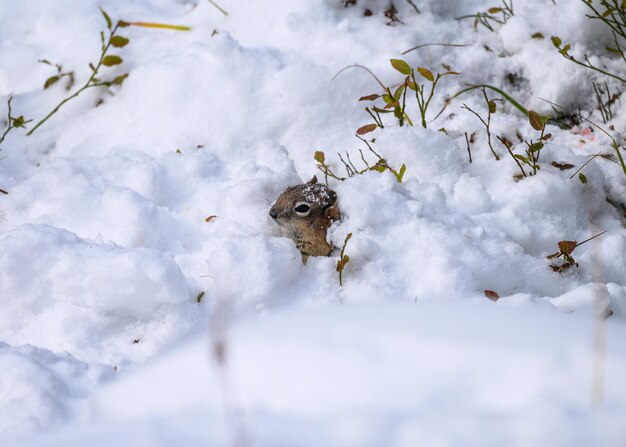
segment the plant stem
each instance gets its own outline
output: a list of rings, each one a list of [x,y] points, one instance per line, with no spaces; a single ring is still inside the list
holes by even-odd
[[[228,12],[227,12],[219,6],[213,1],[212,0],[208,0],[212,5],[226,16],[228,15]]]
[[[88,88],[101,86],[107,84],[97,83],[92,83],[100,68],[108,50],[111,45],[112,38],[115,34],[119,26],[118,22],[112,30],[110,30],[108,42],[102,48],[100,58],[95,67],[93,67],[91,75],[85,84],[73,94],[64,99],[49,113],[30,130],[27,134],[27,137],[31,135],[41,126],[65,104],[72,99],[76,98],[81,93]]]

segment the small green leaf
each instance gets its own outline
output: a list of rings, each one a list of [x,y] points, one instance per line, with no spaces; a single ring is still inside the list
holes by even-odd
[[[533,34],[532,33],[531,38],[538,39],[544,39],[544,35],[542,33],[538,32],[537,32]]]
[[[525,163],[529,163],[529,159],[521,155],[517,154],[515,154],[514,157],[524,162]]]
[[[490,8],[486,11],[490,14],[495,14],[503,11],[503,8],[499,7],[493,7],[491,8]]]
[[[323,164],[324,164],[325,160],[325,153],[321,151],[316,151],[314,154],[314,158],[318,163]]]
[[[553,36],[552,35],[551,40],[555,47],[560,48],[562,43],[561,39],[557,36]]]
[[[544,146],[544,144],[540,142],[539,142],[532,144],[529,149],[532,152],[540,151]]]
[[[370,169],[383,173],[387,168],[387,166],[383,164],[379,164],[381,163],[379,162],[371,168]]]
[[[403,177],[406,171],[406,165],[404,164],[403,163],[398,174],[396,177],[398,182],[401,183],[402,183]]]
[[[201,302],[204,295],[205,295],[205,291],[201,291],[196,297],[196,302],[199,303]]]
[[[115,66],[120,64],[124,61],[123,60],[122,58],[116,55],[106,55],[102,61],[102,64],[106,66]]]
[[[411,73],[411,69],[409,65],[404,61],[399,59],[390,59],[391,64],[396,70],[405,75],[410,75]]]
[[[110,41],[112,46],[120,48],[125,46],[129,43],[129,39],[125,37],[121,36],[113,36]]]
[[[127,22],[122,20],[120,20],[117,22],[117,26],[123,28],[123,27],[127,27],[131,24]]]
[[[543,128],[543,124],[541,116],[536,112],[532,110],[528,112],[528,116],[530,125],[536,130],[541,131]]]
[[[401,107],[397,106],[394,109],[394,116],[399,120],[401,120],[403,116],[403,113]]]
[[[381,96],[386,104],[390,104],[394,102],[394,98],[390,95],[386,93]]]
[[[25,116],[20,116],[16,118],[13,118],[13,126],[16,127],[24,127],[26,121],[24,117]]]
[[[488,102],[489,111],[491,114],[495,114],[497,110],[497,108],[496,104],[494,100],[492,100]]]
[[[418,71],[423,77],[432,82],[434,81],[434,76],[432,72],[426,68],[424,67],[418,67],[417,69]]]
[[[581,182],[581,183],[585,184],[587,183],[587,179],[585,175],[583,173],[579,173],[579,179]]]
[[[112,22],[108,14],[100,7],[99,8],[106,22],[108,30],[112,28]]]
[[[128,77],[128,73],[125,73],[114,78],[111,82],[112,85],[121,85],[126,78]]]
[[[60,76],[52,76],[45,81],[44,85],[44,89],[47,89],[54,84],[60,79]]]
[[[404,91],[405,85],[403,84],[401,84],[396,91],[395,91],[393,96],[396,101],[398,101],[401,96],[403,91]]]

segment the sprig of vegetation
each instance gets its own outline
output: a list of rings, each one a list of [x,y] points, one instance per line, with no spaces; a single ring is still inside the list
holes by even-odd
[[[413,90],[421,118],[422,127],[427,128],[427,113],[439,82],[444,77],[461,73],[450,71],[435,74],[426,67],[418,67],[414,69],[405,61],[400,59],[391,59],[390,62],[393,68],[405,76],[403,82],[398,85],[393,92],[391,88],[385,86],[379,81],[384,90],[382,94],[375,93],[361,97],[359,101],[374,101],[380,98],[386,103],[382,108],[375,106],[370,110],[367,106],[366,110],[376,123],[363,126],[357,132],[362,135],[379,127],[384,127],[379,113],[393,113],[400,126],[407,124],[413,127],[413,123],[406,111],[407,106],[406,99],[408,90]],[[375,117],[372,112],[377,113]]]
[[[48,89],[62,79],[62,78],[67,77],[68,79],[67,84],[66,82],[65,90],[68,91],[73,87],[75,80],[73,71],[68,72],[64,72],[62,65],[54,63],[44,59],[37,61],[39,62],[56,68],[57,73],[46,80],[43,87],[44,89]]]
[[[513,0],[505,1],[507,0],[502,0],[500,6],[488,8],[486,11],[468,15],[457,17],[456,20],[462,20],[471,18],[475,19],[473,25],[476,30],[480,24],[494,33],[495,30],[494,24],[504,25],[514,14],[513,7]]]
[[[350,260],[349,256],[345,254],[345,250],[348,242],[352,236],[352,233],[348,233],[345,239],[340,253],[340,257],[338,261],[337,260],[336,270],[338,273],[340,286],[343,286],[342,275],[346,265]]]
[[[613,112],[611,107],[618,99],[620,95],[615,93],[612,95],[607,82],[605,82],[603,87],[593,82],[593,86],[599,110],[604,124],[613,119]]]
[[[90,88],[101,87],[109,87],[113,85],[120,85],[129,74],[123,74],[115,77],[109,81],[102,81],[98,77],[100,70],[104,67],[113,67],[121,64],[123,60],[120,56],[113,54],[109,54],[110,47],[121,48],[125,46],[129,43],[129,39],[123,36],[117,34],[119,28],[123,28],[131,25],[127,22],[120,20],[114,25],[108,14],[101,8],[100,9],[108,30],[108,36],[106,39],[103,31],[100,32],[101,42],[101,51],[99,59],[95,65],[91,63],[89,64],[92,74],[82,86],[72,94],[64,99],[56,106],[26,134],[31,135],[60,109],[64,105],[71,100],[77,97],[84,91]]]
[[[611,141],[611,146],[615,152],[620,165],[622,169],[625,176],[626,176],[626,164],[623,157],[621,153],[621,146],[617,143],[616,139],[603,128],[592,121],[575,112],[560,105],[545,99],[539,98],[555,107],[565,110],[568,112],[576,115],[596,128],[606,135]]]
[[[549,260],[562,258],[564,262],[559,264],[555,263],[550,264],[550,268],[555,272],[562,273],[572,267],[578,267],[579,265],[573,257],[572,254],[575,249],[580,246],[606,233],[609,230],[605,230],[600,233],[593,236],[580,243],[573,241],[561,241],[557,243],[559,251],[547,256]]]
[[[621,42],[626,38],[626,3],[622,0],[600,0],[595,2],[592,0],[581,0],[591,12],[586,15],[589,19],[600,21],[610,30],[613,37],[613,46],[607,46],[606,50],[610,53],[619,57],[622,61],[626,63],[626,55]],[[579,65],[626,83],[626,78],[614,73],[607,71],[591,62],[588,56],[584,54],[582,59],[577,58],[570,53],[571,45],[563,43],[560,37],[556,36],[552,36],[552,43],[558,49],[560,54],[567,59]]]
[[[491,85],[485,84],[470,84],[469,86],[457,92],[453,95],[449,97],[444,101],[444,105],[442,109],[437,114],[434,119],[437,119],[444,111],[453,100],[466,93],[478,89],[486,89],[494,91],[500,95],[508,102],[526,116],[528,116],[529,111],[511,96],[507,93],[501,89]]]
[[[543,149],[545,142],[551,138],[551,134],[545,134],[546,125],[550,117],[540,115],[536,112],[531,110],[528,116],[529,122],[532,128],[540,132],[540,137],[536,140],[523,141],[526,146],[524,155],[518,154],[514,154],[512,143],[506,138],[499,136],[498,139],[507,149],[512,158],[515,160],[521,172],[519,178],[536,175],[540,168],[539,161],[542,148]],[[527,174],[520,162],[528,166],[533,171]]]
[[[465,104],[464,103],[462,107],[474,114],[481,122],[486,128],[487,138],[488,145],[490,149],[496,160],[499,160],[500,158],[494,149],[492,144],[491,137],[491,131],[490,127],[491,123],[491,116],[496,113],[497,109],[496,100],[494,99],[489,99],[486,93],[486,89],[482,87],[482,91],[487,107],[487,120],[483,119],[482,116]],[[467,133],[466,138],[468,146],[468,152],[469,150],[469,142],[467,139]]]
[[[552,36],[551,39],[554,46],[558,49],[560,54],[567,59],[583,67],[590,69],[626,83],[626,79],[613,73],[607,71],[593,64],[585,53],[583,56],[583,61],[570,54],[571,46],[570,44],[563,45],[562,40],[557,36]],[[616,46],[620,52],[622,51],[616,37],[615,40]]]
[[[27,120],[21,115],[17,117],[12,116],[12,112],[11,103],[14,97],[10,96],[7,101],[7,110],[8,108],[7,117],[7,127],[0,138],[0,145],[4,141],[6,137],[13,129],[20,128],[25,128],[25,125],[33,120]]]
[[[127,22],[119,19],[114,25],[109,15],[101,8],[99,8],[106,23],[108,35],[105,38],[105,31],[100,31],[101,45],[100,56],[96,64],[90,63],[89,67],[92,71],[91,75],[85,83],[72,94],[66,97],[56,106],[26,134],[31,136],[35,131],[56,113],[68,102],[77,97],[84,91],[91,88],[104,87],[108,88],[116,85],[120,86],[129,75],[126,73],[116,76],[108,80],[103,80],[99,78],[100,72],[104,67],[112,67],[117,66],[123,63],[123,59],[118,55],[108,53],[113,48],[124,48],[129,42],[129,38],[117,34],[118,30],[129,26],[187,31],[192,28],[185,26],[146,22]],[[49,84],[48,86],[59,80],[61,76],[57,75],[58,79],[49,78],[44,85]]]
[[[372,165],[368,162],[361,149],[359,149],[360,156],[364,166],[360,170],[352,161],[349,152],[345,151],[346,158],[345,160],[339,152],[338,155],[345,169],[347,177],[344,177],[337,174],[330,165],[326,164],[326,157],[324,151],[315,151],[314,158],[317,162],[317,168],[325,175],[325,183],[328,183],[329,176],[339,181],[343,181],[356,175],[361,175],[369,171],[373,171],[382,172],[387,171],[391,172],[399,183],[402,183],[404,175],[406,171],[406,165],[404,164],[397,170],[390,166],[386,160],[374,150],[368,141],[356,135],[360,140],[365,143],[369,150],[376,158],[376,162]]]

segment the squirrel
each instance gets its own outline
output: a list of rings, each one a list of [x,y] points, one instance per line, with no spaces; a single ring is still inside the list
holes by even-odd
[[[302,256],[302,260],[305,265],[309,256],[329,256],[333,248],[326,240],[327,230],[334,221],[340,219],[340,213],[337,207],[337,194],[325,185],[319,184],[316,175],[310,181],[304,184],[289,187],[279,196],[269,212],[270,217],[280,226],[284,236],[291,238],[295,243]]]

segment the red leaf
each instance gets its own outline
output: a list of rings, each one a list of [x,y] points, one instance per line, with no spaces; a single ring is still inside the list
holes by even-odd
[[[373,131],[378,127],[377,124],[368,124],[361,127],[356,131],[357,135],[363,135],[365,134]]]
[[[381,96],[377,94],[372,94],[370,95],[364,96],[360,98],[359,97],[359,101],[372,101],[377,99]]]
[[[485,296],[491,300],[495,302],[500,298],[499,294],[496,292],[492,290],[485,290],[484,293]]]

